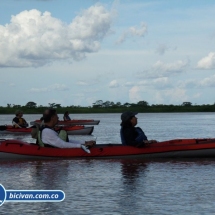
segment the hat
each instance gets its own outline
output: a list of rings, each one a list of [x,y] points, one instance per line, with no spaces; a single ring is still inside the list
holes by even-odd
[[[121,120],[124,122],[128,120],[132,117],[138,114],[137,112],[127,111],[121,114]]]

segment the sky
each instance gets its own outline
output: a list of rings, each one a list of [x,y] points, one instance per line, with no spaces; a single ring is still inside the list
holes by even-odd
[[[168,104],[179,105],[186,101],[198,105],[215,103],[215,0],[199,0],[107,0],[8,0],[0,2],[0,106],[15,105],[26,105],[30,100],[39,105],[46,106],[51,103],[61,104],[61,106],[70,106],[75,105],[90,106],[98,100],[125,103],[136,103],[140,101],[146,101],[150,104]]]

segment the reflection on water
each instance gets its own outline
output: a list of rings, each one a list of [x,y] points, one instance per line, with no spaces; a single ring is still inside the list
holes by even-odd
[[[130,185],[134,185],[137,180],[138,180],[139,175],[140,171],[142,175],[147,166],[143,161],[133,160],[121,160],[121,171],[123,179],[124,184]]]
[[[155,161],[135,160],[62,160],[21,162],[4,162],[0,164],[0,168],[1,182],[6,189],[54,189],[63,190],[67,196],[62,203],[9,203],[2,205],[8,214],[38,213],[47,214],[130,214],[161,214],[193,214],[206,211],[210,213],[215,208],[215,199],[212,179],[215,178],[215,160],[201,159],[203,160],[159,160]]]

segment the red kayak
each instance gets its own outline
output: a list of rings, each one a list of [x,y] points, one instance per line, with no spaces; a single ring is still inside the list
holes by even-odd
[[[215,157],[215,138],[213,139],[178,139],[155,143],[151,144],[148,146],[142,148],[138,148],[130,146],[124,146],[120,144],[103,144],[97,145],[89,150],[92,152],[89,154],[78,148],[59,148],[41,147],[37,145],[24,142],[17,140],[0,140],[0,159],[53,159],[60,158],[58,159],[87,158],[118,158],[173,158],[208,157]]]
[[[98,125],[100,122],[100,120],[84,120],[72,119],[74,120],[64,121],[60,120],[58,121],[58,125]],[[32,125],[39,124],[41,124],[42,121],[40,120],[36,120],[29,123]]]
[[[80,126],[63,126],[63,129],[67,131],[68,135],[89,135],[93,133],[94,127],[92,126],[87,127],[79,125]],[[0,126],[0,134],[30,134],[32,130],[32,127],[26,128],[15,128],[11,125],[6,125],[4,126]],[[56,127],[56,130],[60,129],[58,128],[60,127]]]

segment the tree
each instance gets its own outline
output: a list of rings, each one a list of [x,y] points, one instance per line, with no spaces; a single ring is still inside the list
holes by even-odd
[[[61,104],[52,103],[48,103],[51,109],[52,108],[61,108]]]
[[[106,107],[110,107],[111,106],[111,102],[109,101],[107,101],[103,103],[103,106]]]
[[[61,104],[55,104],[55,106],[53,107],[57,108],[61,108]]]
[[[24,106],[31,108],[36,108],[37,106],[38,105],[34,102],[31,101],[29,102]]]
[[[126,102],[126,103],[123,104],[123,106],[128,107],[132,106],[131,105],[131,104]]]
[[[97,100],[94,104],[93,102],[93,107],[95,108],[104,106],[103,105],[103,101],[101,100]]]
[[[120,107],[121,106],[121,102],[117,102],[116,105],[116,106]]]
[[[139,106],[148,106],[148,102],[144,101],[140,101],[136,104]]]
[[[21,108],[21,105],[17,105],[13,104],[13,108]]]
[[[183,101],[182,106],[192,106],[192,103],[190,102],[184,102]]]

